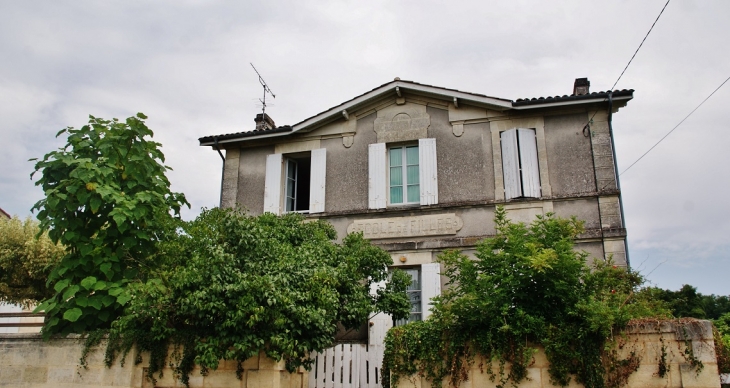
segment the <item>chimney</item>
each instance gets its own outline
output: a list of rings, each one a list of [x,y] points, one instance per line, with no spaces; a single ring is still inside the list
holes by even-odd
[[[587,78],[576,78],[574,84],[574,86],[573,95],[577,96],[589,94],[590,82]]]
[[[268,114],[263,113],[261,114],[257,114],[255,118],[256,127],[255,128],[256,131],[267,130],[275,128],[275,124],[273,120],[268,116]]]

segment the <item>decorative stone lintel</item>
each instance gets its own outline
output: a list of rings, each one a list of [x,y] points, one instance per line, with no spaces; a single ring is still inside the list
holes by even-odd
[[[364,237],[368,239],[378,239],[443,235],[455,235],[463,226],[463,222],[461,218],[452,213],[447,213],[443,214],[438,214],[419,216],[412,216],[385,218],[377,218],[360,220],[356,220],[348,226],[347,233],[363,232]]]

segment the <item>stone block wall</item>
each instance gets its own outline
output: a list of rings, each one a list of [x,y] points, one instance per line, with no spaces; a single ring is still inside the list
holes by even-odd
[[[83,344],[78,338],[57,339],[45,343],[38,334],[0,334],[0,387],[53,388],[57,387],[94,388],[118,387],[135,388],[167,388],[184,386],[173,378],[173,371],[169,368],[163,369],[163,375],[155,384],[144,378],[146,362],[134,366],[130,354],[123,368],[117,361],[110,369],[103,364],[104,353],[103,346],[89,355],[87,370],[78,366]],[[190,376],[190,386],[193,388],[212,387],[269,388],[307,388],[308,380],[308,371],[301,369],[292,374],[285,370],[283,362],[276,362],[264,356],[259,356],[246,361],[244,365],[244,374],[241,380],[236,379],[236,362],[221,362],[218,370],[212,371],[204,377],[197,368]]]
[[[627,387],[654,388],[720,388],[720,379],[714,345],[712,327],[709,321],[683,321],[647,322],[634,324],[618,341],[617,357],[625,360],[633,351],[640,360],[639,369],[628,377]],[[545,388],[554,387],[551,383],[548,371],[549,363],[544,353],[540,348],[528,370],[528,379],[519,384],[519,388]],[[486,370],[488,363],[483,360],[476,360],[469,371],[468,380],[461,383],[460,388],[492,388],[498,386],[498,381],[492,381]],[[431,383],[424,378],[415,376],[410,378],[403,378],[398,383],[398,388],[432,388]],[[568,388],[582,388],[573,378]],[[702,368],[697,368],[692,366],[693,361],[702,362]],[[660,364],[667,368],[663,376],[660,376]],[[692,357],[687,355],[684,350],[691,348]],[[448,387],[448,381],[443,381],[443,387]],[[485,371],[479,369],[481,362]]]

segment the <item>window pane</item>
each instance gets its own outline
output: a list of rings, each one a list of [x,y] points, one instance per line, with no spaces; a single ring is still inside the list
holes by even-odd
[[[407,184],[411,185],[414,184],[419,184],[419,168],[416,164],[416,166],[408,166],[407,169]]]
[[[407,201],[410,202],[420,202],[420,185],[408,185],[407,188]]]
[[[406,155],[407,163],[409,165],[418,165],[419,161],[419,154],[417,145],[412,147],[407,147],[406,150],[407,157]]]
[[[403,187],[401,186],[390,187],[390,202],[394,204],[401,203],[403,203]]]
[[[398,147],[400,148],[392,148],[389,150],[390,158],[390,166],[393,167],[398,166],[402,166],[402,148]]]
[[[393,186],[400,186],[403,184],[403,180],[402,167],[391,167],[390,170],[390,185]]]

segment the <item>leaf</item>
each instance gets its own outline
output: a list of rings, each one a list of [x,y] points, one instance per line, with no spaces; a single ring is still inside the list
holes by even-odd
[[[112,296],[108,295],[104,295],[102,299],[102,303],[104,307],[107,307],[114,303],[116,300],[117,299]]]
[[[92,289],[92,288],[97,282],[97,278],[93,276],[89,276],[87,277],[81,281],[81,286],[88,290]]]
[[[88,306],[93,307],[97,310],[101,310],[102,306],[102,298],[98,298],[96,295],[88,299]]]
[[[112,296],[117,296],[124,292],[124,289],[120,287],[114,287],[116,288],[111,288],[108,290],[108,294]]]
[[[110,279],[114,273],[114,271],[112,269],[112,264],[110,263],[103,263],[105,264],[101,264],[100,267],[99,267],[102,272],[107,278],[108,279]]]
[[[119,303],[121,305],[125,305],[131,298],[131,296],[127,294],[122,294],[117,297],[117,303]]]
[[[95,196],[90,199],[90,206],[93,214],[95,214],[98,212],[100,205],[101,207],[102,201],[100,197]]]
[[[75,296],[75,294],[79,291],[79,287],[78,285],[74,285],[72,286],[67,288],[62,297],[64,301],[69,299]]]
[[[76,322],[82,315],[82,310],[78,308],[73,308],[68,310],[63,314],[63,318],[71,322]]]
[[[67,287],[70,281],[69,279],[63,279],[55,284],[54,286],[54,290],[57,292],[59,292]]]

